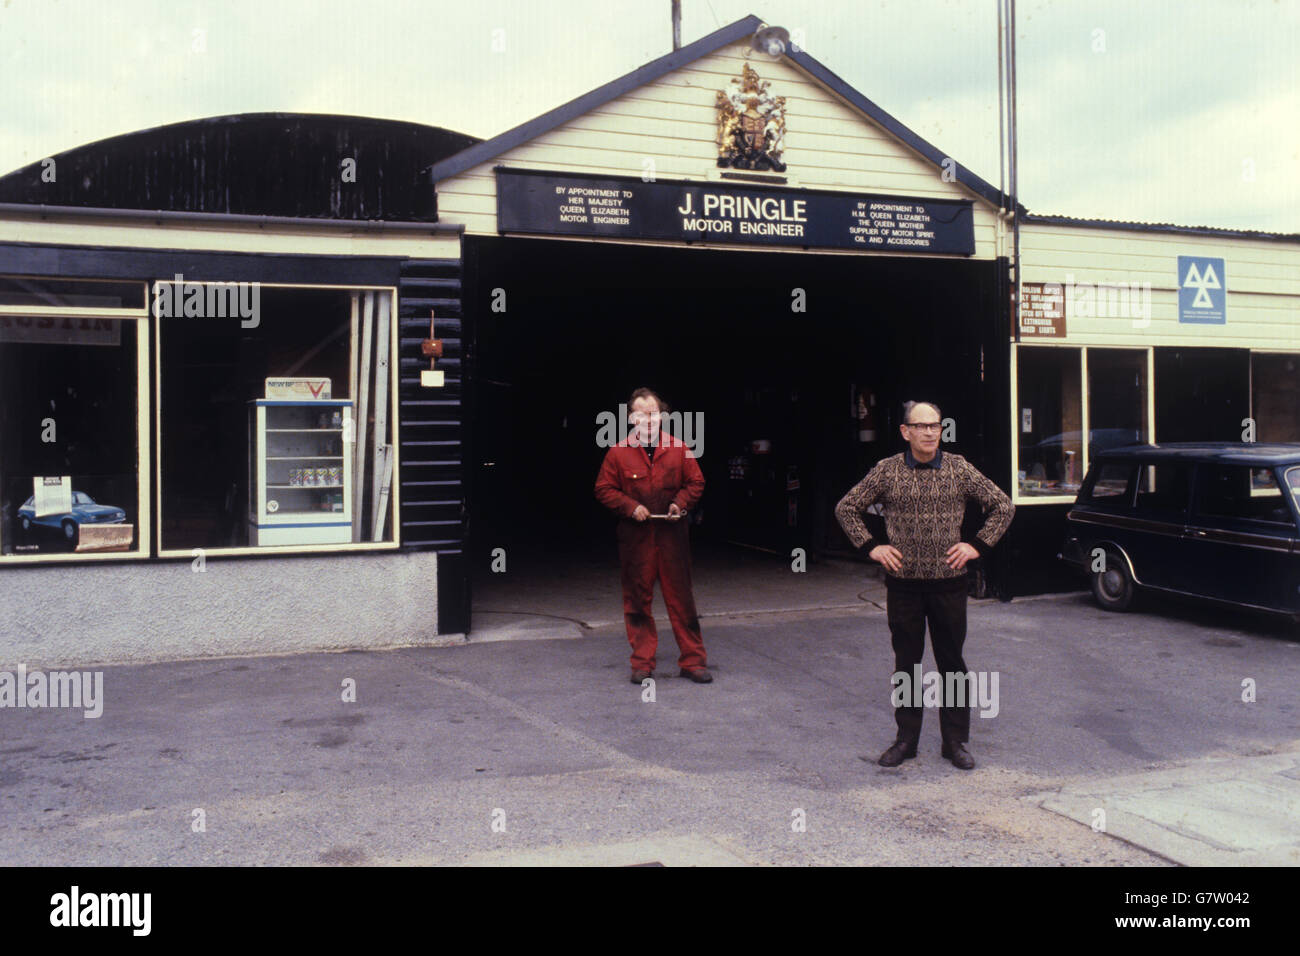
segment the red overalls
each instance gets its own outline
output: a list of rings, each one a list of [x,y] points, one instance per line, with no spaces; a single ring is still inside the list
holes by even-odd
[[[673,521],[649,519],[640,523],[630,517],[639,503],[653,514],[666,514],[672,502],[684,511],[692,509],[701,497],[705,482],[697,462],[679,439],[662,432],[653,463],[633,437],[608,450],[594,486],[599,502],[619,515],[617,534],[622,572],[623,602],[633,670],[654,671],[658,637],[652,611],[654,582],[658,580],[680,653],[679,666],[687,670],[708,666],[692,590],[687,519]]]

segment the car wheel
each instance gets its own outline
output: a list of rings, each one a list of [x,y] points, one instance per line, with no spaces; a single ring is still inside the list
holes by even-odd
[[[27,516],[22,516],[20,522],[22,531],[26,532],[30,531],[31,527],[31,522]]]
[[[1128,609],[1133,601],[1135,586],[1124,559],[1114,550],[1105,549],[1105,570],[1091,573],[1091,588],[1094,598],[1103,609],[1120,612]]]
[[[62,527],[65,537],[69,541],[75,541],[77,536],[77,527],[76,523],[70,520],[66,520],[62,522]]]

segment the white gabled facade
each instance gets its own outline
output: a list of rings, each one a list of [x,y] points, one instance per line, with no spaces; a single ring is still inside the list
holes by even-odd
[[[463,225],[468,235],[497,235],[495,166],[565,172],[586,176],[642,176],[650,171],[658,179],[704,181],[717,174],[717,95],[749,65],[771,86],[772,94],[786,97],[785,161],[789,166],[786,187],[957,200],[974,200],[975,258],[990,259],[998,255],[996,208],[913,150],[786,58],[776,59],[751,51],[748,42],[737,42],[621,95],[465,171],[437,183],[439,218],[442,223]],[[822,250],[817,254],[898,255],[896,251]],[[692,244],[701,248],[755,248],[700,241]]]

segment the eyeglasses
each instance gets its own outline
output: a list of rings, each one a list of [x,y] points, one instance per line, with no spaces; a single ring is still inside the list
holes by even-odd
[[[936,433],[940,431],[942,427],[942,423],[904,423],[905,426],[926,433]]]

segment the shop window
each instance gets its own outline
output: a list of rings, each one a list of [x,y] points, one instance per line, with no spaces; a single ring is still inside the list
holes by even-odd
[[[33,315],[0,314],[0,378],[5,392],[0,410],[0,556],[63,556],[141,555],[148,548],[147,527],[140,521],[147,508],[147,488],[141,489],[142,437],[148,410],[142,409],[139,388],[146,336],[144,321],[49,313]],[[11,303],[19,298],[10,279],[0,283],[0,299]]]
[[[1155,442],[1239,442],[1243,440],[1244,420],[1251,415],[1250,375],[1251,353],[1246,348],[1170,347],[1154,347],[1153,388],[1156,412],[1152,428]]]
[[[1256,424],[1255,440],[1261,442],[1300,442],[1300,355],[1282,354],[1251,353],[1251,416]]]
[[[245,309],[200,317],[164,313],[158,322],[159,535],[162,554],[189,554],[194,550],[325,546],[394,541],[397,476],[393,442],[396,434],[395,369],[396,327],[391,292],[260,286],[255,317]]]
[[[1083,474],[1082,445],[1082,399],[1080,383],[1080,351],[1076,348],[1044,348],[1024,347],[1017,351],[1017,381],[1018,489],[1021,496],[1059,496],[1076,494]]]
[[[1154,441],[1150,424],[1150,349],[1088,348],[1025,346],[1016,348],[1017,501],[1069,500],[1076,497],[1093,456],[1108,449]],[[1108,485],[1099,485],[1095,493],[1100,496],[1108,490]],[[1087,366],[1086,380],[1082,375],[1081,366]],[[1088,441],[1084,447],[1085,421]]]
[[[1201,465],[1194,514],[1204,517],[1262,521],[1285,525],[1291,525],[1291,516],[1280,496],[1271,469],[1228,465]]]
[[[1088,348],[1086,358],[1088,371],[1089,457],[1105,449],[1148,442],[1148,350]]]

